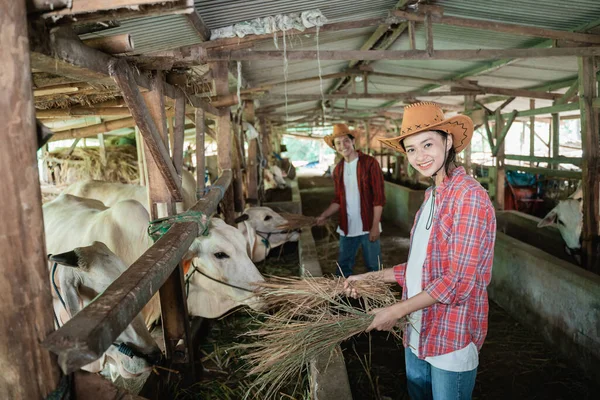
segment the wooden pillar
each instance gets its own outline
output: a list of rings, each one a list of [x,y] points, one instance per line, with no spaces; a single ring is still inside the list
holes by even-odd
[[[234,209],[236,213],[241,213],[244,211],[245,203],[243,191],[243,178],[241,166],[241,162],[243,155],[241,154],[240,147],[244,145],[241,142],[242,126],[236,123],[233,125],[234,137],[234,148],[232,152],[233,164],[233,175],[234,179],[233,183],[234,203]]]
[[[535,144],[535,116],[532,115],[530,118],[530,147],[529,154],[532,158],[535,154],[534,150]],[[535,109],[535,99],[530,99],[530,109]],[[530,162],[530,167],[535,167],[534,161]]]
[[[247,177],[248,201],[257,204],[259,199],[258,194],[258,178],[259,174],[258,157],[258,142],[259,138],[250,140],[248,148],[247,167]],[[249,101],[245,103],[244,116],[246,121],[250,124],[254,126],[255,124],[254,101]]]
[[[223,108],[221,114],[217,119],[217,153],[218,167],[220,171],[232,169],[232,141],[231,118],[229,108]],[[216,94],[218,96],[229,95],[228,72],[227,62],[216,62],[210,64],[215,84]],[[222,201],[222,208],[226,223],[233,225],[235,217],[234,210],[234,205],[233,184],[227,190]]]
[[[365,153],[368,154],[370,153],[370,126],[369,121],[368,119],[364,121],[365,127],[366,144],[365,145]]]
[[[260,138],[261,142],[260,149],[261,154],[262,164],[259,164],[259,179],[261,183],[259,186],[259,199],[262,201],[265,197],[264,182],[264,178],[262,172],[264,168],[268,168],[269,160],[269,128],[265,117],[260,117]]]
[[[495,122],[495,128],[496,146],[498,146],[498,150],[496,156],[496,208],[499,210],[504,210],[505,202],[504,203],[505,189],[505,170],[504,166],[505,160],[505,146],[503,140],[500,144],[499,139],[504,125],[504,121],[500,109],[496,110]]]
[[[145,163],[143,138],[142,137],[137,126],[135,128],[136,147],[137,153],[138,170],[139,178],[139,184],[142,186],[146,186],[146,168]]]
[[[58,385],[60,374],[55,356],[40,345],[46,336],[54,330],[53,314],[45,246],[40,187],[36,155],[37,145],[31,76],[25,1],[0,0],[0,26],[4,29],[0,39],[0,67],[4,75],[0,82],[0,119],[4,127],[0,131],[0,166],[2,173],[0,189],[4,195],[0,209],[0,252],[3,258],[3,267],[0,276],[0,290],[2,301],[0,313],[0,365],[4,366],[0,378],[0,398],[15,400],[45,399]]]
[[[551,158],[555,158],[559,157],[560,135],[560,118],[558,113],[552,113],[552,149]],[[552,166],[553,169],[558,169],[559,165],[554,163]]]
[[[472,140],[465,149],[463,154],[464,156],[464,166],[467,174],[472,176]],[[466,95],[464,101],[464,107],[466,112],[473,110],[475,102],[475,95]]]
[[[600,143],[599,135],[600,131],[598,112],[592,105],[593,101],[598,98],[598,83],[596,79],[596,63],[593,57],[582,57],[578,58],[579,66],[579,92],[583,157],[582,164],[583,212],[582,245],[583,267],[600,275],[599,253],[600,249],[600,219],[599,210],[600,206],[599,193],[600,188],[598,172],[599,163]]]
[[[204,195],[205,183],[205,115],[204,110],[197,108],[195,111],[196,142],[196,161],[197,185],[196,200],[200,199]]]
[[[99,155],[102,167],[106,167],[107,163],[107,157],[105,144],[104,139],[104,134],[102,133],[97,136],[99,144],[98,143]]]

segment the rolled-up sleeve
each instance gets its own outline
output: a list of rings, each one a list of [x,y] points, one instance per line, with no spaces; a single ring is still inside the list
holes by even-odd
[[[407,263],[403,263],[393,267],[393,269],[394,277],[396,281],[401,287],[405,287],[405,279],[406,269]]]
[[[377,160],[373,159],[370,169],[370,175],[372,180],[371,185],[373,196],[373,206],[384,206],[386,201],[385,194],[385,188],[383,172]]]
[[[481,257],[485,244],[485,232],[488,227],[486,214],[490,211],[486,199],[482,197],[488,195],[482,191],[467,191],[462,198],[456,202],[457,206],[454,214],[452,231],[448,247],[450,252],[448,272],[433,281],[423,289],[440,303],[449,304],[458,304],[466,300],[474,286],[476,281],[477,270],[481,261]]]

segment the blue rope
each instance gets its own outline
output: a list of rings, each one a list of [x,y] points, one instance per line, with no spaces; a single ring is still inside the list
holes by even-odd
[[[175,215],[150,221],[148,229],[149,236],[155,241],[159,239],[169,230],[174,223],[187,222],[194,222],[198,224],[199,236],[206,235],[208,234],[209,218],[202,212],[191,210]]]

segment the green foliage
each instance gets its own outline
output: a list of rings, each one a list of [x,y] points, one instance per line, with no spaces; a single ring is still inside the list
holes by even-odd
[[[287,147],[287,157],[294,161],[309,161],[307,162],[319,161],[324,156],[335,153],[332,149],[327,146],[323,140],[316,140],[298,139],[288,136],[284,136],[282,141]]]

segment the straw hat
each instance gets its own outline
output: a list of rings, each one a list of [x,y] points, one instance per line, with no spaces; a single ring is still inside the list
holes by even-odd
[[[344,136],[351,135],[356,138],[357,132],[355,131],[351,131],[346,124],[333,124],[333,133],[324,137],[324,141],[333,149],[335,150],[334,141],[335,138]]]
[[[406,153],[400,143],[407,137],[422,132],[436,130],[440,130],[452,135],[454,148],[457,154],[464,149],[470,143],[474,129],[472,120],[467,116],[463,115],[459,115],[446,119],[440,106],[432,102],[420,102],[405,107],[402,123],[400,136],[387,139],[377,138],[381,143],[399,152]]]

